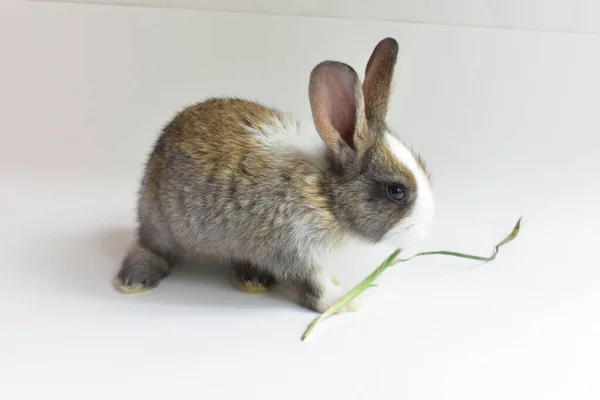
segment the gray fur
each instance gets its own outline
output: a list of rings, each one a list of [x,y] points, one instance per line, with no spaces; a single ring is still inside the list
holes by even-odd
[[[233,268],[234,278],[239,282],[250,282],[268,289],[276,283],[276,279],[274,275],[268,271],[242,260],[241,262],[233,262]]]
[[[278,280],[294,286],[299,283],[311,282],[315,267],[312,260],[315,250],[328,242],[328,231],[310,226],[302,243],[297,242],[295,229],[299,221],[309,221],[313,218],[312,211],[303,203],[298,195],[300,188],[293,188],[289,177],[293,172],[284,167],[269,172],[269,179],[257,179],[251,175],[241,174],[228,180],[220,180],[214,175],[205,177],[195,172],[197,165],[176,149],[169,149],[166,154],[167,166],[156,198],[152,198],[148,192],[142,188],[139,207],[140,233],[141,237],[153,237],[155,241],[162,240],[153,247],[163,254],[177,252],[178,248],[191,255],[210,255],[260,266]],[[167,174],[174,174],[168,179]]]
[[[230,261],[235,279],[259,283],[267,287],[278,281],[291,286],[299,293],[301,304],[313,310],[324,311],[322,301],[330,284],[318,263],[319,255],[336,247],[347,235],[361,238],[368,242],[377,242],[396,224],[410,212],[416,200],[415,180],[411,173],[396,164],[383,142],[384,126],[376,123],[370,128],[353,114],[356,135],[359,131],[363,148],[360,153],[342,140],[333,148],[324,149],[325,166],[298,155],[274,155],[266,153],[267,149],[252,147],[252,134],[246,128],[265,116],[278,118],[283,115],[275,110],[238,99],[213,99],[187,108],[169,123],[158,140],[148,162],[139,193],[138,209],[139,239],[124,260],[118,278],[125,286],[155,287],[169,272],[174,262],[185,256],[211,255]],[[386,184],[400,183],[408,190],[407,201],[401,204],[391,201],[386,195]],[[348,75],[346,81],[354,82],[356,73],[349,67],[341,69]]]
[[[314,264],[315,254],[335,246],[341,234],[353,233],[375,243],[410,209],[412,202],[400,207],[387,199],[382,185],[388,178],[396,181],[403,179],[377,161],[377,153],[371,153],[355,166],[341,165],[340,157],[330,155],[329,167],[323,172],[316,166],[303,164],[318,180],[328,201],[328,208],[336,218],[335,225],[323,226],[315,210],[305,203],[301,195],[303,189],[292,178],[295,164],[274,164],[268,172],[242,168],[223,179],[221,167],[213,168],[213,173],[206,176],[197,172],[203,169],[202,160],[193,160],[172,143],[168,146],[166,138],[180,136],[175,123],[165,129],[150,158],[164,158],[164,166],[157,177],[148,171],[142,182],[139,200],[139,242],[125,259],[119,277],[123,283],[140,283],[153,288],[166,276],[166,267],[173,259],[190,254],[195,256],[210,255],[231,261],[234,267],[234,276],[241,280],[279,281],[292,286],[298,291],[301,304],[315,310],[323,290],[320,280],[320,266]],[[253,159],[249,152],[242,162]],[[240,274],[239,265],[245,266],[244,274]],[[150,191],[151,179],[156,189]]]

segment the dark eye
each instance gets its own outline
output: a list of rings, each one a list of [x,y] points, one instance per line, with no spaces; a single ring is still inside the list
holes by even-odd
[[[406,194],[405,188],[399,185],[388,185],[387,187],[387,191],[390,198],[395,201],[401,201],[405,198]]]

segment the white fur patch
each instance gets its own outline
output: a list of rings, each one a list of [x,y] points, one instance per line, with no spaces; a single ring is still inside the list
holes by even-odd
[[[390,133],[386,133],[386,140],[392,152],[402,164],[408,167],[415,177],[418,189],[417,198],[412,213],[386,234],[384,241],[395,248],[401,247],[406,249],[417,245],[427,236],[431,222],[434,216],[434,202],[430,183],[426,174],[420,167],[412,152],[398,139]],[[308,160],[319,169],[324,169],[326,165],[326,147],[312,123],[304,123],[297,120],[290,114],[281,114],[268,123],[257,127],[248,127],[249,132],[255,135],[265,145],[269,152],[277,154],[287,154],[291,156],[299,156]],[[300,244],[309,228],[303,229],[300,222],[297,239]]]
[[[343,290],[339,287],[339,283],[322,272],[319,278],[321,289],[323,290],[321,298],[317,305],[318,312],[324,312],[335,303],[341,299],[345,294]],[[361,305],[361,300],[357,297],[337,312],[357,311]]]
[[[290,156],[299,155],[306,159],[319,168],[324,168],[325,164],[325,155],[326,147],[313,124],[299,122],[291,115],[287,114],[283,114],[268,123],[257,127],[252,127],[248,130],[257,136],[262,143],[271,151],[278,154],[289,154]]]
[[[426,174],[419,165],[412,152],[398,139],[390,133],[386,133],[386,140],[392,152],[402,164],[409,168],[415,177],[417,188],[417,198],[413,209],[410,215],[401,221],[391,230],[387,233],[384,239],[397,247],[409,248],[418,244],[427,236],[430,225],[434,217],[434,204],[431,186],[428,178]]]

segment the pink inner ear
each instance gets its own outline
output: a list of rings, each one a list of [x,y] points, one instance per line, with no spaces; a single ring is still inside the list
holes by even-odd
[[[356,126],[356,110],[355,87],[356,81],[352,80],[352,77],[344,76],[340,76],[339,79],[329,79],[329,84],[328,115],[332,125],[346,143],[354,148],[353,138]]]
[[[356,129],[358,107],[361,100],[360,93],[360,82],[355,72],[345,64],[333,62],[327,62],[317,65],[311,75],[309,90],[310,101],[317,130],[326,144],[331,148],[337,150],[339,146],[337,142],[340,138],[351,147],[354,148],[354,137]]]

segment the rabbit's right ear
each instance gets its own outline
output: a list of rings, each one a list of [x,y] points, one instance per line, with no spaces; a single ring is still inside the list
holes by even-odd
[[[351,67],[343,63],[331,61],[326,61],[317,65],[311,73],[309,87],[309,96],[312,113],[316,128],[327,147],[337,153],[346,146],[355,151],[360,151],[363,146],[361,138],[366,130],[366,124],[363,95],[360,79]]]
[[[385,125],[385,121],[393,78],[395,65],[397,60],[398,52],[398,42],[394,39],[389,37],[380,41],[373,51],[366,68],[363,90],[365,99],[366,117],[370,124],[381,128]]]

